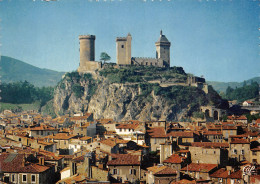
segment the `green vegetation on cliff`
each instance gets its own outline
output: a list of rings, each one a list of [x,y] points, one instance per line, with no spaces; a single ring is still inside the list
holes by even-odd
[[[177,82],[186,82],[187,76],[182,67],[161,68],[156,67],[152,66],[147,67],[143,66],[130,66],[132,67],[127,67],[118,69],[114,68],[108,68],[104,69],[99,72],[100,75],[106,77],[112,83],[127,83],[125,82],[133,83],[150,81],[157,80],[166,81],[170,79],[174,79],[176,83]]]

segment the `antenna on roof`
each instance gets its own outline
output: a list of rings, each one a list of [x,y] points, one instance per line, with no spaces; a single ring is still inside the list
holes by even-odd
[[[160,32],[160,36],[162,36],[162,29]]]

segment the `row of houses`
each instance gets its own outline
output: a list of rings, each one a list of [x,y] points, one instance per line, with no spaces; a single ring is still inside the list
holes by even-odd
[[[116,122],[111,119],[103,119],[97,120],[93,119],[93,114],[88,113],[71,116],[64,116],[53,119],[49,117],[44,117],[34,112],[25,117],[26,113],[18,114],[8,113],[2,114],[0,122],[2,126],[0,144],[1,157],[0,161],[1,169],[0,178],[2,182],[9,183],[58,183],[62,184],[77,183],[145,183],[149,184],[164,183],[251,183],[259,181],[259,165],[260,161],[259,132],[258,124],[260,119],[249,124],[245,116],[229,116],[227,122],[216,122],[212,123],[200,122],[178,122],[152,121],[142,122],[134,120],[122,122]]]

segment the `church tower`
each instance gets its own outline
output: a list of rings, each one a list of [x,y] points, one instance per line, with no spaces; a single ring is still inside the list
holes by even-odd
[[[162,34],[162,29],[160,32],[160,36],[158,40],[155,44],[156,46],[156,58],[159,59],[163,59],[164,63],[169,66],[166,67],[170,67],[170,50],[171,42],[169,42],[165,35]]]

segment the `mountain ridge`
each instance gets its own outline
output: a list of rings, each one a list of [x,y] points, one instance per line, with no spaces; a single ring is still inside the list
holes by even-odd
[[[58,72],[50,69],[42,68],[37,67],[20,60],[11,57],[5,56],[1,56],[0,67],[1,67],[0,74],[2,83],[3,82],[7,83],[21,81],[27,81],[38,87],[47,86],[56,86],[57,84],[61,79],[65,72]]]
[[[246,81],[247,86],[249,84],[251,84],[251,80],[253,82],[258,82],[256,83],[260,84],[260,77],[254,77],[247,80],[242,81],[244,82],[227,82],[211,81],[207,81],[207,84],[212,85],[214,89],[218,92],[226,92],[227,87],[229,86],[234,89],[237,87],[238,88],[243,86]]]

